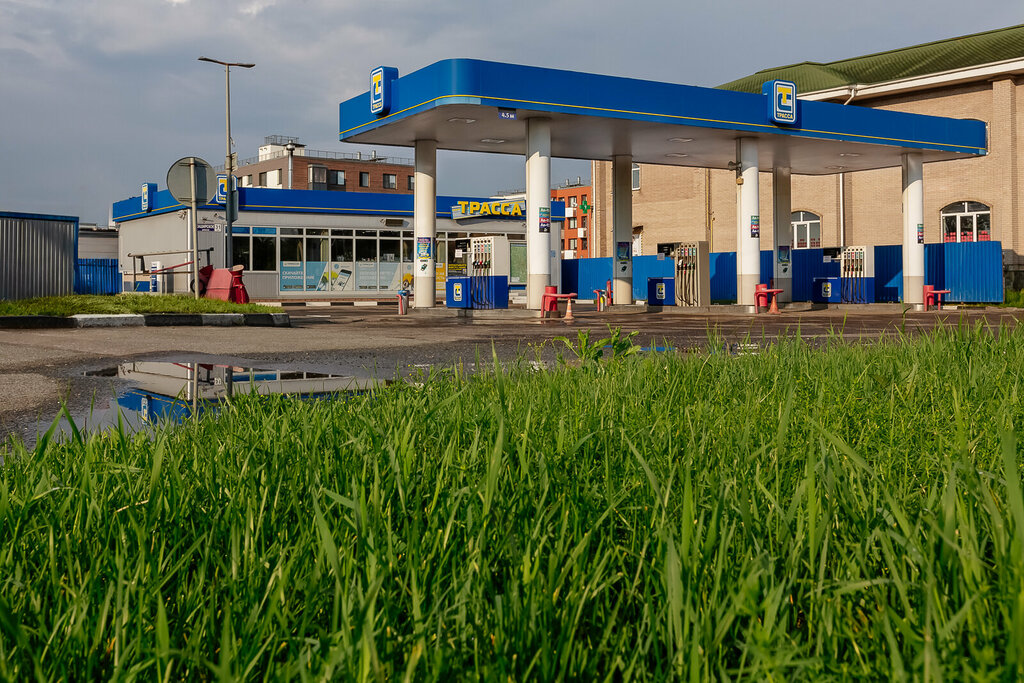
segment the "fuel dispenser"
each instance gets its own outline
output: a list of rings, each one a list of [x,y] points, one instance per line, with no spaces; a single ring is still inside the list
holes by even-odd
[[[842,303],[874,303],[874,249],[866,246],[849,246],[842,248],[840,255],[840,286]]]
[[[710,306],[710,295],[709,246],[707,240],[677,244],[675,250],[675,287],[677,306]]]
[[[473,308],[481,309],[508,308],[508,281],[510,273],[510,251],[509,242],[506,236],[471,237],[468,259],[471,303]]]

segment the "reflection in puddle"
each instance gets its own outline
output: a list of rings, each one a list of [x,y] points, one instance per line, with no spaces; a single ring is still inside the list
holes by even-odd
[[[72,416],[79,431],[96,432],[120,423],[132,431],[145,430],[149,424],[164,421],[181,422],[194,415],[199,416],[208,411],[215,411],[225,399],[236,395],[253,394],[265,395],[286,394],[305,399],[326,398],[360,393],[390,383],[370,376],[339,375],[290,369],[259,368],[191,362],[145,362],[125,362],[117,366],[86,372],[86,376],[116,379],[120,381],[112,401],[103,401],[103,391],[97,392],[93,408],[86,414]],[[64,436],[71,433],[70,425],[63,418],[58,428]],[[50,423],[41,423],[37,431],[41,433],[49,429]]]

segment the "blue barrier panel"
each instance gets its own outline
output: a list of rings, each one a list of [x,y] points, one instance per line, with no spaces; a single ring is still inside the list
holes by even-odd
[[[970,303],[1000,303],[1004,301],[1002,250],[1001,243],[997,241],[966,243],[947,243],[926,245],[926,262],[930,265],[929,250],[938,254],[935,260],[941,263],[942,277],[934,282],[926,279],[926,283],[951,291],[943,300]]]
[[[612,257],[603,258],[595,258],[577,259],[578,274],[575,288],[563,289],[564,292],[576,292],[580,298],[588,299],[593,298],[593,289],[605,289],[607,281],[612,278]],[[566,280],[563,276],[563,285]]]
[[[578,292],[578,285],[579,263],[579,259],[563,259],[561,262],[561,292]]]
[[[774,262],[772,250],[762,250],[760,253],[760,284],[770,286],[774,277]]]
[[[648,255],[646,256],[634,256],[632,260],[633,268],[633,300],[648,300],[648,278],[654,277],[663,278],[674,278],[674,259],[661,255]]]
[[[811,301],[813,297],[813,287],[815,279],[830,277],[838,277],[840,273],[840,266],[839,262],[825,261],[823,249],[817,248],[813,249],[796,249],[791,251],[792,265],[792,301]]]
[[[76,263],[75,282],[74,290],[76,294],[114,295],[122,292],[122,282],[121,275],[118,269],[118,259],[78,259]]]
[[[724,302],[737,302],[736,289],[737,282],[736,257],[736,252],[717,252],[709,254],[709,267],[711,283],[711,299],[713,303]]]
[[[875,245],[874,250],[874,262],[875,280],[874,285],[875,301],[879,303],[894,303],[902,301],[902,245]],[[926,244],[926,255],[928,250]]]

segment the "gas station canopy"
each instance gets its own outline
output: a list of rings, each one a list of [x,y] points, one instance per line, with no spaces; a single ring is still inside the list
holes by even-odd
[[[339,104],[340,141],[396,146],[414,146],[417,140],[435,140],[439,149],[527,155],[527,119],[541,117],[550,121],[552,157],[610,161],[615,155],[630,155],[635,163],[726,169],[736,162],[738,137],[758,139],[760,171],[786,166],[795,174],[817,175],[898,166],[904,153],[919,153],[924,163],[986,154],[986,127],[983,121],[928,116],[793,98],[794,124],[776,123],[772,119],[773,94],[758,94],[466,59],[443,60],[399,78],[395,69],[379,68],[371,74],[371,90]]]

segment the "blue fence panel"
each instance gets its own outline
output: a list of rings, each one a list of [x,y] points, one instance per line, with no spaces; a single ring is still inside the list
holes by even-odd
[[[932,251],[941,253],[942,272],[943,276],[941,282],[925,281],[928,283],[951,291],[944,300],[968,303],[1000,303],[1004,301],[1002,250],[1001,243],[997,241],[989,242],[953,243],[926,245],[926,261],[931,262],[928,258],[928,247],[932,247]]]
[[[772,250],[762,250],[760,253],[760,284],[771,286],[774,275],[774,262]]]
[[[825,260],[823,249],[816,248],[814,249],[795,249],[791,251],[792,277],[792,301],[810,301],[812,297],[814,279],[828,277],[838,277],[840,273],[840,263]]]
[[[612,257],[562,260],[562,292],[576,292],[580,298],[588,299],[593,297],[593,289],[605,289],[607,281],[612,278]]]
[[[874,262],[875,280],[874,285],[875,301],[879,303],[894,303],[902,301],[902,245],[875,245],[874,250]],[[928,245],[926,245],[926,257],[928,252]]]
[[[579,259],[563,259],[561,262],[561,292],[578,292],[578,285],[579,263]]]
[[[632,260],[633,268],[633,300],[648,300],[648,277],[674,277],[674,259],[661,255],[648,255],[646,256],[634,256]]]
[[[108,295],[119,294],[122,290],[122,282],[121,275],[118,269],[118,259],[78,259],[76,265],[74,290],[76,294],[85,294]]]
[[[737,281],[736,252],[716,252],[709,255],[709,267],[711,283],[711,302],[737,302],[736,289]]]

